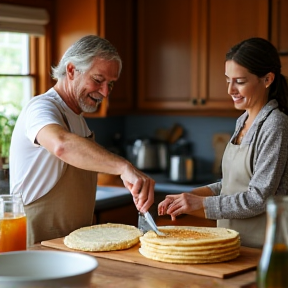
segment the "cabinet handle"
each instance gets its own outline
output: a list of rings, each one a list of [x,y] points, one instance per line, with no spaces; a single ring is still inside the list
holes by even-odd
[[[206,103],[206,99],[203,99],[203,97],[200,101],[201,106],[202,105],[205,105]]]
[[[286,51],[278,51],[279,56],[288,56],[288,50],[284,50]]]
[[[193,106],[194,105],[200,105],[198,104],[202,105],[205,105],[206,103],[206,99],[202,99],[204,98],[200,99],[195,98],[191,100]]]
[[[193,100],[191,101],[193,105],[197,105],[198,103],[197,98],[193,98],[195,99],[191,99]]]

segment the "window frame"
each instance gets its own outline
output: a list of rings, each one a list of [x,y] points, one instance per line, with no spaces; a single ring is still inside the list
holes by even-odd
[[[38,8],[44,8],[48,12],[50,20],[48,24],[45,25],[45,36],[35,36],[31,35],[29,36],[30,54],[30,71],[29,75],[24,76],[30,76],[34,78],[34,82],[33,93],[32,97],[46,92],[50,87],[54,86],[55,82],[51,77],[51,74],[50,74],[54,52],[52,45],[53,37],[52,33],[55,25],[53,21],[55,12],[55,5],[54,0],[0,0],[1,4],[19,5],[22,6]],[[6,75],[9,76],[16,76],[15,75]]]

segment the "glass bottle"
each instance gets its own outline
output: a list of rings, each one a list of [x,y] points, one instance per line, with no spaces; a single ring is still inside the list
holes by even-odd
[[[257,270],[257,288],[288,288],[288,196],[276,196],[267,200],[267,222],[265,240],[262,253]]]
[[[26,234],[27,236],[26,227],[26,217],[22,200],[21,196],[11,195],[0,195],[0,252],[8,252],[13,251],[26,250]]]

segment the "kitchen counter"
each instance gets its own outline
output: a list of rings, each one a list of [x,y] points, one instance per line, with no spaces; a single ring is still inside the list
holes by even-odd
[[[178,288],[220,288],[257,288],[250,283],[255,282],[256,276],[255,270],[244,273],[225,279],[197,275],[192,273],[172,271],[143,265],[96,257],[99,265],[93,273],[91,281],[91,288],[115,288],[113,287],[122,288]],[[132,199],[129,191],[124,187],[99,186],[97,191],[96,202],[101,204],[109,202],[113,199],[120,204],[121,201],[125,202],[127,198]],[[164,186],[160,185],[156,184],[155,191],[165,192],[172,191],[172,193],[180,193],[194,187],[194,185],[172,187],[173,185]],[[27,250],[56,250],[37,244]],[[199,224],[200,226],[207,225],[199,222],[199,218],[193,217],[193,225],[197,226]]]
[[[256,272],[254,271],[247,272],[227,279],[216,278],[181,272],[167,270],[119,261],[101,258],[97,258],[99,265],[93,273],[90,288],[123,288],[176,288],[221,288],[256,288],[256,286],[250,284],[254,282],[256,278]],[[38,244],[29,248],[29,250],[53,250],[55,249],[45,247]]]
[[[254,270],[224,279],[198,275],[186,272],[179,272],[171,270],[167,270],[138,264],[125,262],[118,260],[114,260],[96,257],[99,265],[93,274],[90,288],[98,287],[96,288],[123,288],[176,288],[221,288],[256,288],[256,286],[250,284],[256,281],[256,271]],[[39,244],[36,244],[29,248],[29,250],[55,250],[52,248],[45,247]],[[193,224],[195,225],[202,224],[197,217],[193,217]]]

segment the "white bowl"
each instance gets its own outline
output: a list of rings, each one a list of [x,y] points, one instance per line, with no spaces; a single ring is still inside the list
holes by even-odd
[[[98,265],[96,258],[82,253],[72,252],[50,251],[19,251],[15,252],[8,252],[0,254],[0,287],[10,288],[27,287],[32,288],[53,287],[89,287],[90,282],[93,271]]]

